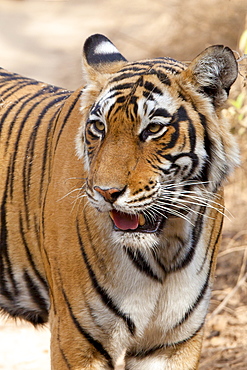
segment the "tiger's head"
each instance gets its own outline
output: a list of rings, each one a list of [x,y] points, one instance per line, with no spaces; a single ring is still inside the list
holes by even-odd
[[[228,47],[220,46],[209,47],[196,58],[188,66],[170,58],[160,58],[134,62],[128,62],[108,39],[101,35],[92,35],[84,45],[84,68],[88,84],[83,91],[81,101],[83,120],[77,139],[77,152],[80,158],[84,158],[87,173],[86,190],[89,201],[100,213],[105,215],[106,222],[110,223],[113,235],[125,243],[141,240],[156,244],[167,220],[171,218],[184,218],[190,221],[190,215],[194,208],[208,204],[210,194],[215,194],[238,161],[236,146],[228,127],[221,114],[222,108],[227,98],[229,90],[237,76],[237,62],[232,52]]]

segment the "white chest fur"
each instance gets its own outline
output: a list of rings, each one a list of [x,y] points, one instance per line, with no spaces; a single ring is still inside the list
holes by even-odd
[[[162,252],[166,251],[165,248],[174,248],[174,254],[179,250],[185,261],[186,255],[190,255],[190,259],[179,268],[169,272],[164,271],[158,262],[160,257],[170,259],[173,253],[169,251],[160,255],[157,247],[154,253],[152,250],[134,251],[115,244],[113,248],[116,268],[105,282],[105,288],[109,296],[113,298],[114,304],[125,317],[130,319],[133,326],[131,331],[126,320],[120,314],[117,318],[112,310],[106,310],[100,299],[95,300],[94,310],[97,311],[97,323],[98,327],[104,328],[104,335],[98,331],[93,334],[104,340],[105,347],[112,357],[115,364],[126,354],[137,354],[143,351],[147,351],[158,346],[167,346],[181,342],[193,336],[201,327],[204,321],[210,295],[209,279],[210,259],[205,259],[206,247],[203,243],[203,233],[194,246],[189,226],[181,228],[180,224],[179,237],[173,240],[185,240],[184,252],[180,246],[163,241]],[[176,221],[171,221],[166,227],[171,229]],[[157,369],[162,368],[158,363]]]

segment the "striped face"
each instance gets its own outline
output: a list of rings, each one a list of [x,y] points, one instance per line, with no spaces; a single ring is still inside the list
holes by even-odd
[[[88,170],[87,187],[87,195],[94,208],[108,215],[107,222],[111,223],[113,235],[124,238],[123,242],[138,240],[149,244],[157,243],[162,230],[168,218],[181,217],[189,221],[194,208],[207,204],[211,191],[216,191],[232,164],[227,162],[227,156],[223,146],[222,128],[218,125],[216,112],[218,103],[216,93],[213,97],[194,80],[191,70],[179,62],[168,58],[162,58],[133,63],[127,63],[110,42],[97,40],[95,45],[91,44],[90,52],[86,49],[84,50],[86,62],[90,66],[91,80],[84,92],[82,100],[82,111],[87,111],[82,133],[85,138],[85,146],[83,150],[85,165]],[[78,145],[78,153],[82,156],[82,151]],[[199,77],[202,81],[205,72]],[[213,128],[215,133],[210,132]]]

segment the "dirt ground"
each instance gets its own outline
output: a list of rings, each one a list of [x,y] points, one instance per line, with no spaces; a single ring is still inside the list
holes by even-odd
[[[0,0],[0,66],[33,78],[71,89],[75,89],[83,83],[81,71],[81,51],[83,42],[89,35],[99,32],[110,37],[128,60],[165,55],[185,61],[190,60],[210,44],[225,44],[237,51],[239,39],[244,29],[247,7],[246,0],[179,0],[106,0],[56,1],[14,0],[4,1]],[[200,370],[228,369],[247,370],[247,268],[247,197],[246,193],[247,179],[247,136],[246,131],[235,129],[242,151],[242,164],[226,187],[226,207],[231,215],[225,222],[222,247],[219,256],[214,289],[206,327]],[[2,318],[0,322],[0,370],[49,370],[49,329],[36,330],[27,324],[13,322]],[[233,95],[245,87],[240,79]]]

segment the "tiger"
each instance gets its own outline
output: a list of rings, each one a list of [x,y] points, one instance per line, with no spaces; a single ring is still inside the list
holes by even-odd
[[[222,113],[231,87],[238,75],[237,61],[231,49],[220,45],[211,45],[189,63],[183,63],[169,57],[165,57],[129,62],[108,38],[100,34],[94,34],[85,41],[82,56],[85,84],[76,91],[71,91],[24,77],[1,69],[0,74],[0,171],[1,175],[0,192],[0,305],[2,313],[29,321],[36,326],[49,323],[51,334],[51,370],[108,370],[184,370],[197,369],[199,365],[205,323],[215,271],[217,253],[221,240],[224,211],[223,187],[227,179],[239,162],[238,146]]]

